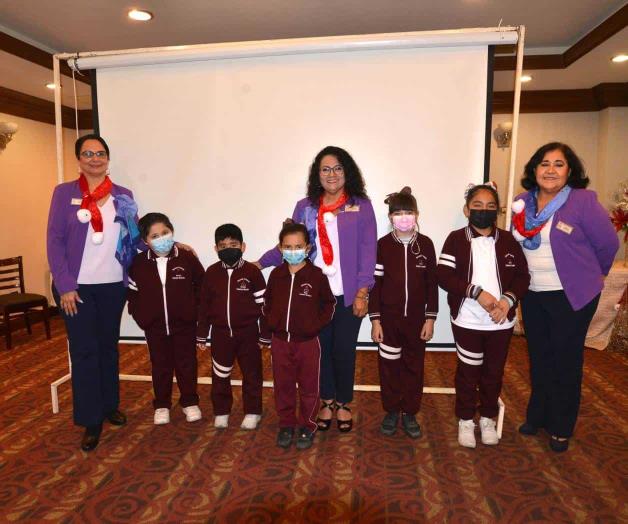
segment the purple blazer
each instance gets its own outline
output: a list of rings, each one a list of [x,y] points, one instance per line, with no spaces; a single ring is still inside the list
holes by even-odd
[[[376,260],[377,238],[377,232],[375,216],[370,200],[364,198],[352,197],[345,205],[337,216],[340,251],[340,261],[343,284],[345,306],[351,306],[359,288],[366,287],[371,288],[374,284],[374,272]],[[315,242],[316,236],[316,224],[318,213],[318,207],[312,205],[308,197],[297,202],[292,217],[293,221],[304,224],[308,230],[312,247],[309,257],[313,262],[317,255]],[[263,254],[259,261],[262,267],[277,266],[282,263],[282,256],[280,250],[276,247]]]
[[[77,280],[83,255],[89,224],[79,222],[76,213],[80,206],[82,194],[77,180],[71,182],[63,183],[55,187],[50,208],[47,229],[47,251],[48,261],[56,289],[61,294],[78,289]],[[114,205],[117,210],[116,196],[124,194],[134,198],[131,191],[114,183],[111,190]],[[127,270],[123,268],[124,285],[127,286]],[[78,204],[72,204],[73,199],[79,202]]]
[[[554,214],[550,236],[550,242],[557,272],[567,298],[574,310],[580,310],[602,291],[604,284],[604,277],[610,270],[619,247],[619,240],[610,219],[609,214],[598,201],[596,193],[585,189],[572,189],[565,204]],[[533,189],[516,197],[525,200],[526,206],[535,206]],[[525,255],[531,252],[524,248]]]

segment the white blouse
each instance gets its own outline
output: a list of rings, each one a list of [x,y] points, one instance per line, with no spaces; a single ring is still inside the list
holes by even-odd
[[[327,232],[333,251],[334,257],[332,265],[336,270],[335,275],[327,275],[331,290],[334,296],[340,296],[344,294],[340,260],[340,251],[338,231],[338,219],[336,214],[331,222],[325,224]],[[313,262],[317,267],[324,268],[325,264],[323,258],[320,242],[320,236],[317,220],[316,229],[316,247],[317,253],[316,258]]]
[[[529,289],[536,292],[562,290],[563,288],[557,273],[550,240],[550,235],[553,219],[553,215],[546,223],[540,233],[541,243],[538,249],[534,250],[527,249],[522,245],[527,262],[531,279]]]

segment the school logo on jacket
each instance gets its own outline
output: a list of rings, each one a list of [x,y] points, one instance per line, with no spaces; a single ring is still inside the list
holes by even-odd
[[[416,256],[416,266],[417,268],[421,268],[423,269],[427,267],[427,257],[424,255],[420,254]]]
[[[177,266],[173,268],[172,269],[172,280],[185,280],[186,278],[185,273],[184,275],[185,269],[185,268],[181,266]]]
[[[250,291],[250,287],[251,281],[248,279],[243,277],[237,280],[236,291]]]
[[[308,283],[303,283],[305,284],[301,284],[301,290],[299,294],[301,296],[308,297],[312,298],[312,285]]]
[[[515,261],[515,257],[512,253],[508,253],[504,256],[505,260],[505,267],[508,268],[512,268],[516,267]]]

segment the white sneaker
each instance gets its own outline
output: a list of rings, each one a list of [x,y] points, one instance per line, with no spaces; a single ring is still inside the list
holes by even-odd
[[[496,423],[492,418],[481,417],[479,423],[481,431],[481,440],[483,444],[488,445],[497,445],[499,442],[499,440],[496,429]]]
[[[217,429],[226,429],[228,426],[229,415],[219,415],[221,416],[216,416],[214,420],[214,427]]]
[[[154,424],[159,425],[168,424],[170,421],[170,410],[167,408],[157,408],[154,413]]]
[[[458,441],[461,446],[471,448],[476,448],[476,441],[474,431],[475,425],[472,419],[466,420],[459,419]]]
[[[182,410],[186,417],[186,422],[194,422],[199,420],[203,417],[200,408],[196,405],[192,406],[184,407]]]
[[[241,424],[241,429],[248,430],[253,430],[257,429],[258,424],[261,419],[261,415],[255,414],[246,414]]]

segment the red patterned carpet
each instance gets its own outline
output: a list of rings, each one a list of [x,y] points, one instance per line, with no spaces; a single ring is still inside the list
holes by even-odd
[[[386,439],[377,434],[382,413],[378,393],[355,393],[356,430],[341,436],[335,429],[318,437],[310,451],[282,450],[274,446],[277,421],[270,388],[264,391],[265,414],[258,432],[242,432],[238,428],[242,416],[238,387],[231,429],[218,433],[210,424],[209,386],[200,386],[204,421],[188,425],[179,409],[174,409],[170,426],[153,426],[150,383],[122,382],[122,406],[130,422],[123,428],[105,427],[98,450],[87,455],[78,449],[82,431],[71,423],[70,384],[60,386],[61,413],[51,415],[49,383],[67,372],[64,328],[58,319],[53,322],[54,340],[46,341],[40,324],[29,339],[24,330],[15,334],[15,348],[9,352],[0,344],[0,522],[99,522],[249,522],[477,522],[628,522],[628,449],[626,353],[587,351],[583,403],[576,435],[567,454],[557,455],[548,449],[546,435],[524,438],[517,433],[528,394],[525,340],[515,338],[507,367],[503,396],[507,411],[501,445],[467,450],[458,446],[452,395],[425,395],[420,420],[425,436],[415,443],[401,434]],[[426,386],[451,386],[455,354],[430,354],[426,361]],[[121,372],[148,374],[146,347],[125,345],[121,349]],[[377,384],[375,352],[359,352],[357,383]],[[200,371],[205,377],[209,370],[209,357],[204,355]]]

